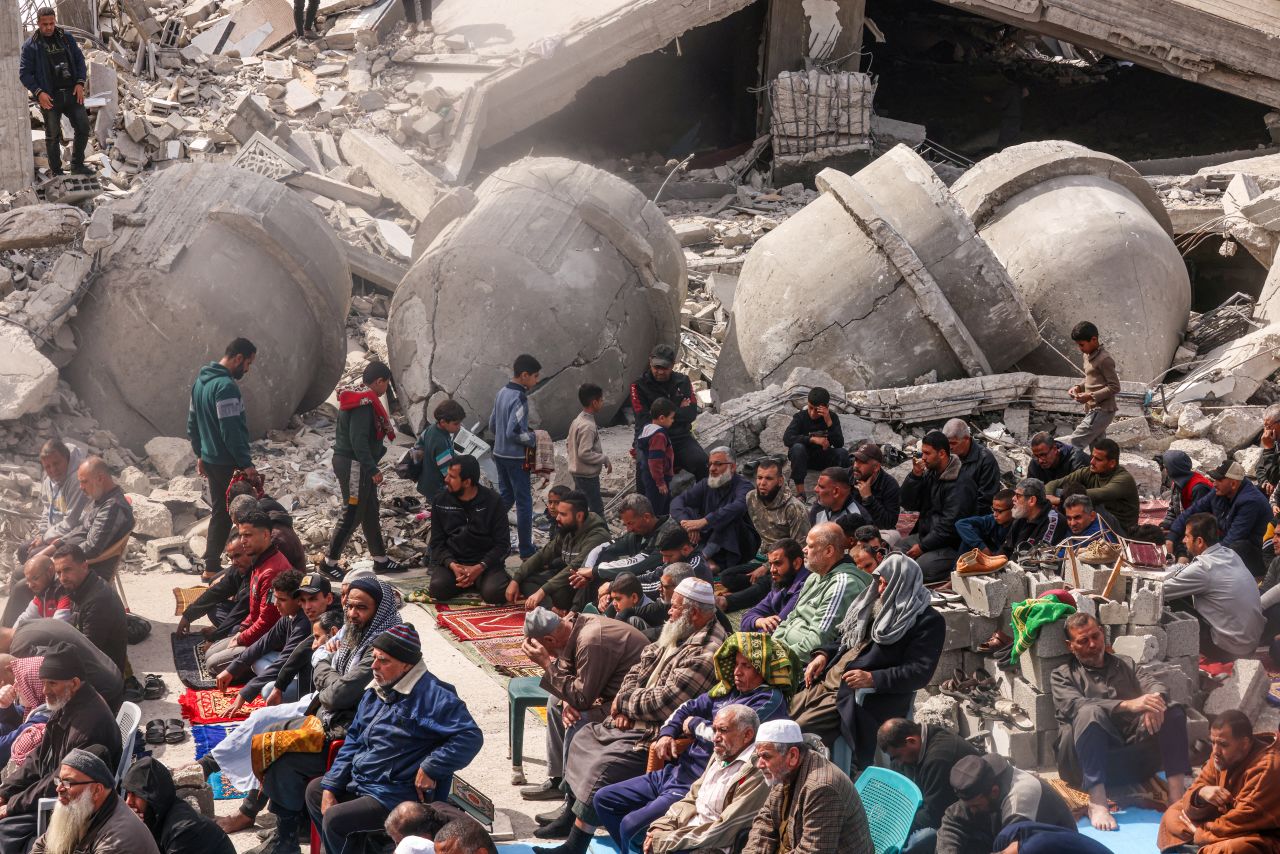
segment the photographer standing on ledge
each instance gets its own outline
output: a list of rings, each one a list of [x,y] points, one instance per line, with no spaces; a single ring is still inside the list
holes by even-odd
[[[22,46],[19,76],[21,82],[37,100],[43,116],[50,174],[57,177],[63,174],[61,155],[61,120],[64,115],[69,118],[74,130],[73,152],[71,170],[75,174],[93,174],[84,162],[89,133],[88,116],[84,106],[87,71],[84,55],[74,38],[57,26],[55,11],[52,7],[41,7],[37,13],[37,31]]]

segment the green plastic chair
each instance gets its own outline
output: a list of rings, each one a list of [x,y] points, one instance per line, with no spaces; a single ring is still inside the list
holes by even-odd
[[[540,686],[540,677],[515,677],[508,682],[509,712],[509,745],[512,761],[512,783],[517,785],[526,783],[522,767],[525,713],[530,708],[547,706],[549,695]]]
[[[865,811],[875,854],[898,854],[907,841],[915,816],[923,801],[922,793],[916,784],[906,777],[889,769],[874,766],[866,769],[860,774],[855,784]]]

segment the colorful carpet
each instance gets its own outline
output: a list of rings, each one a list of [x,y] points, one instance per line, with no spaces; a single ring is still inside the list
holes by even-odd
[[[191,729],[192,738],[195,751],[195,757],[198,761],[224,739],[228,733],[234,730],[239,724],[192,724]]]
[[[473,641],[496,638],[521,636],[523,631],[525,608],[517,606],[504,606],[487,608],[440,612],[437,617],[438,626],[446,628],[462,641]]]
[[[220,771],[212,774],[208,779],[213,795],[214,800],[236,800],[243,799],[247,793],[239,790],[233,786],[223,781],[223,773]]]
[[[528,658],[522,650],[523,637],[500,637],[477,640],[473,642],[473,646],[482,658],[499,672],[509,676],[541,676],[543,671]]]
[[[1165,500],[1145,500],[1140,502],[1140,508],[1138,524],[1148,524],[1159,525],[1163,520],[1169,508],[1169,502]]]
[[[216,683],[216,675],[209,672],[205,660],[205,651],[208,645],[204,638],[198,633],[183,635],[171,633],[171,642],[176,673],[184,686],[196,690],[212,689]]]
[[[486,607],[486,603],[476,594],[464,593],[445,603],[439,602],[433,598],[426,587],[416,587],[411,590],[403,591],[404,602],[433,605],[446,609],[477,608]]]
[[[265,705],[264,700],[260,697],[243,706],[237,714],[233,717],[228,714],[236,698],[236,691],[224,692],[212,689],[209,690],[187,690],[178,699],[182,715],[193,724],[222,723],[247,718],[251,712]]]
[[[175,616],[180,617],[184,614],[185,610],[198,599],[201,594],[208,589],[207,586],[197,586],[188,588],[181,588],[177,587],[173,588],[173,592],[175,599]]]

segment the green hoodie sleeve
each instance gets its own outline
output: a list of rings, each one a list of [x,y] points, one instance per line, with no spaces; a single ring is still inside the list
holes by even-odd
[[[219,430],[225,447],[238,468],[252,467],[252,462],[246,417],[241,393],[235,382],[228,378],[219,381],[214,397]]]
[[[362,404],[346,413],[349,418],[347,436],[354,458],[369,472],[378,472],[378,463],[373,444],[374,415],[372,406]]]
[[[189,408],[187,422],[187,434],[194,454],[197,459],[201,459],[201,447],[198,418],[197,417],[194,402],[194,397],[192,397],[189,403]]]

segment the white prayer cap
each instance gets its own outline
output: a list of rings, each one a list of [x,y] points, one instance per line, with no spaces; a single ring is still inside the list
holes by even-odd
[[[705,605],[715,605],[715,599],[714,588],[706,581],[692,576],[680,582],[675,591],[682,596],[685,600]]]
[[[788,719],[776,719],[762,723],[756,735],[756,741],[779,744],[798,744],[804,742],[804,737],[799,726],[795,721]]]

